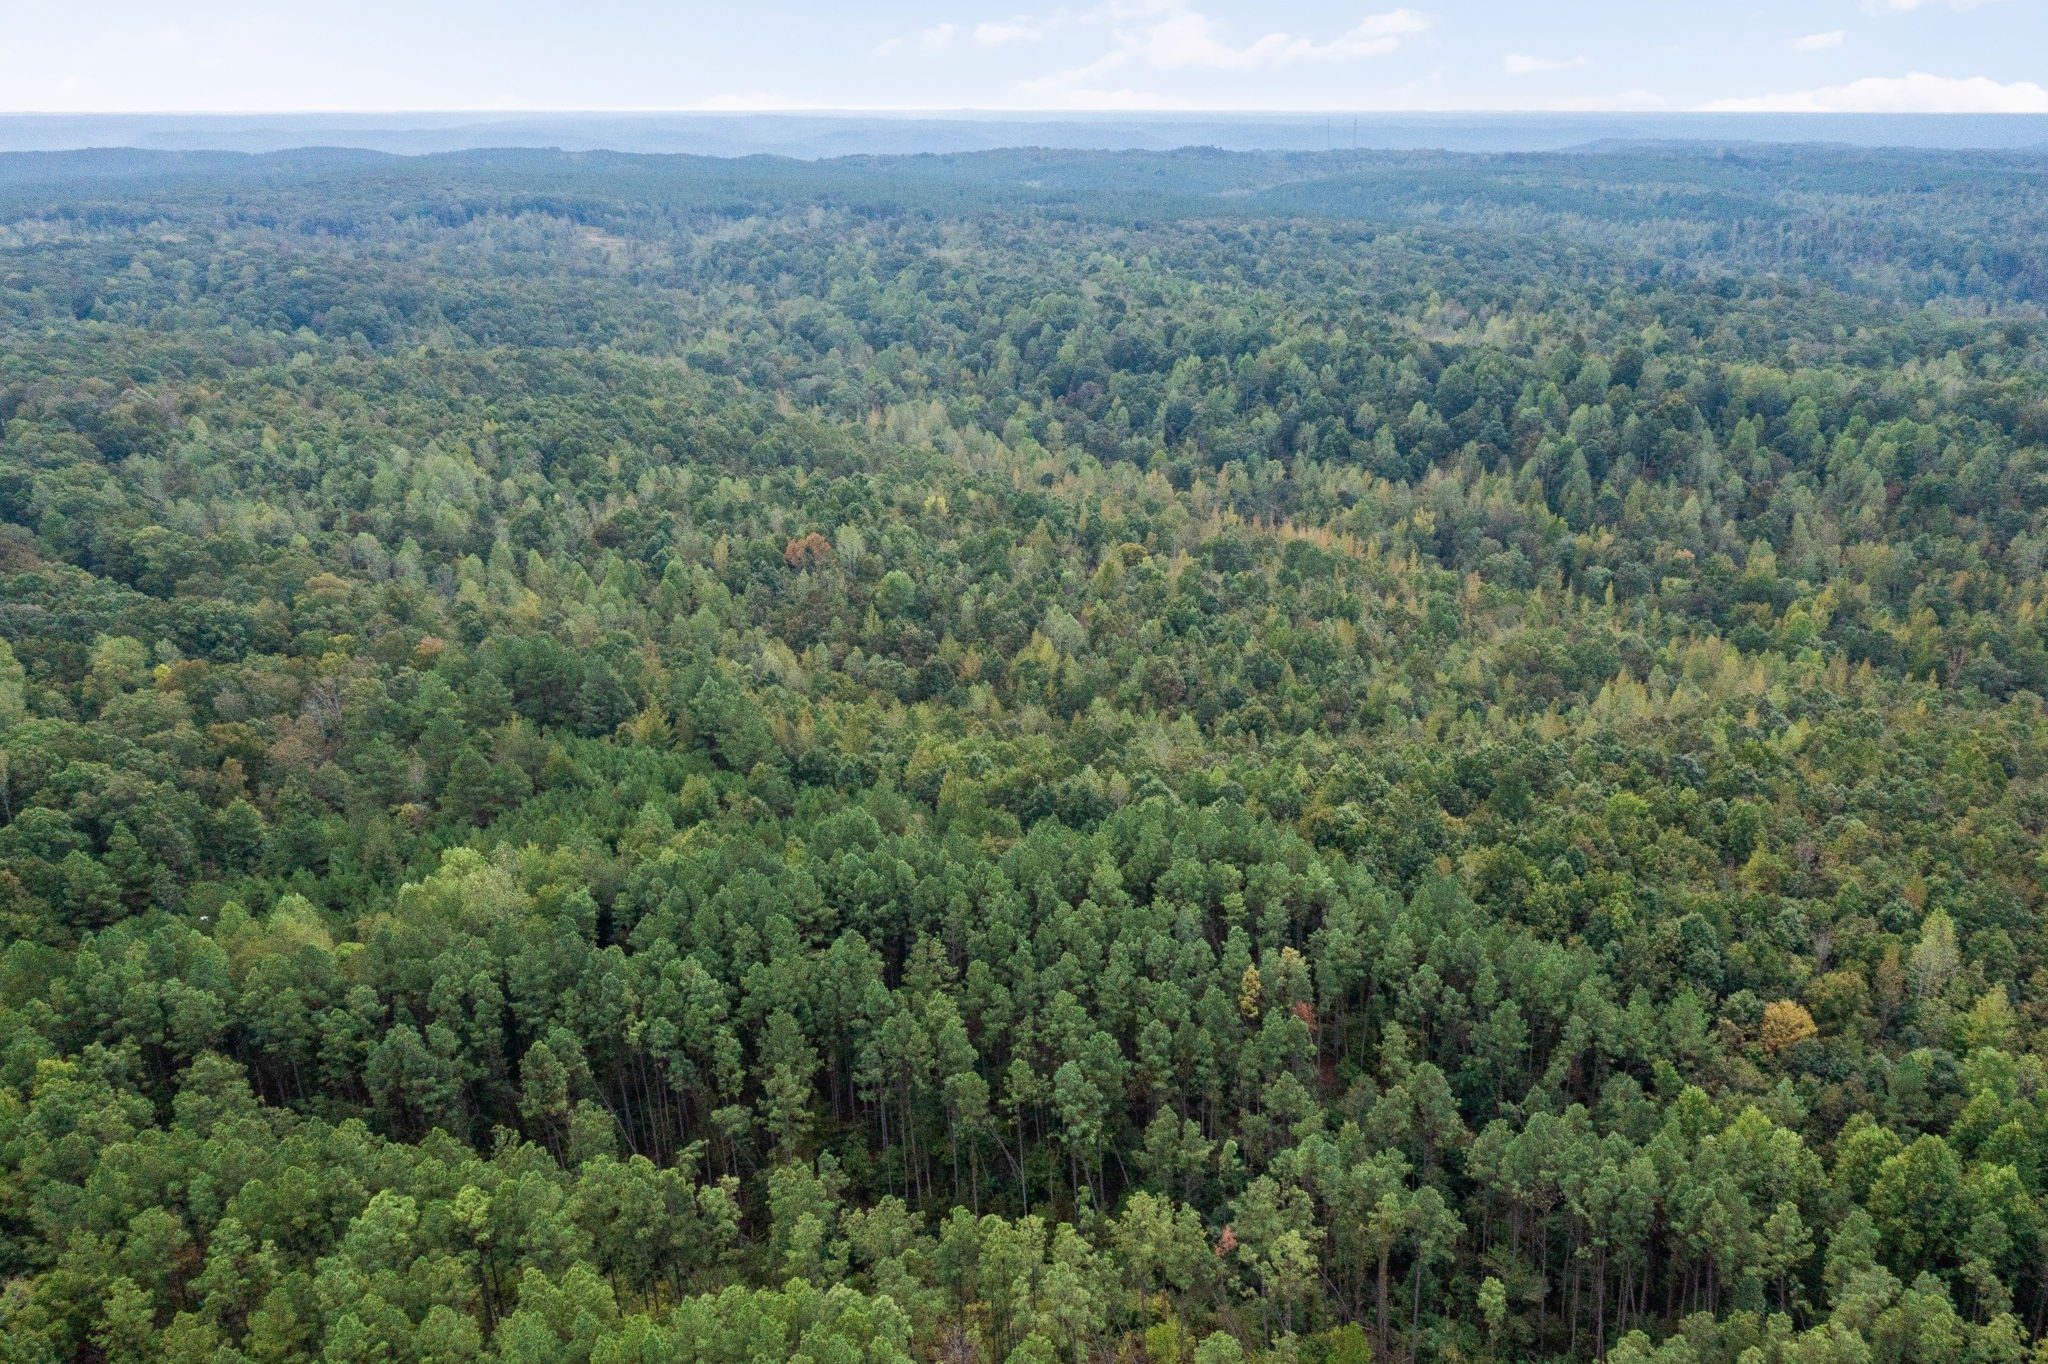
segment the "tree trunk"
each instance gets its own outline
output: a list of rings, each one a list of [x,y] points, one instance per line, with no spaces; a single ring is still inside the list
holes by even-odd
[[[1415,1364],[1418,1350],[1420,1325],[1420,1292],[1424,1258],[1418,1253],[1413,1267],[1411,1279],[1411,1315],[1407,1356],[1407,1364]]]
[[[1388,1320],[1388,1273],[1390,1250],[1382,1249],[1378,1259],[1376,1340],[1375,1358],[1384,1360],[1387,1352]]]

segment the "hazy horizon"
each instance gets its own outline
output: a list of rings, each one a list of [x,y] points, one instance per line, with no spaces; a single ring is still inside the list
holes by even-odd
[[[874,111],[644,112],[366,111],[321,113],[0,114],[0,153],[75,151],[115,147],[157,152],[279,152],[320,146],[406,155],[519,147],[657,154],[831,156],[971,152],[1023,146],[1081,150],[1165,150],[1200,144],[1233,151],[1337,151],[1545,152],[1608,144],[1661,142],[1828,143],[1853,146],[2020,150],[2048,147],[2048,115],[1422,111],[1310,114],[1282,111]]]

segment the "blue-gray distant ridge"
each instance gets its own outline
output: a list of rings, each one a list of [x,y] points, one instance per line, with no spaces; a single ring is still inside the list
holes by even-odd
[[[975,151],[1024,146],[1097,150],[1162,150],[1199,145],[1231,150],[1319,151],[1344,149],[1539,152],[1656,142],[1797,143],[2001,150],[2048,148],[2048,115],[1592,113],[1381,113],[1359,114],[1231,113],[646,113],[0,114],[0,151],[56,151],[119,147],[173,151],[275,151],[316,146],[415,154],[512,147],[737,156],[764,154],[801,158]]]

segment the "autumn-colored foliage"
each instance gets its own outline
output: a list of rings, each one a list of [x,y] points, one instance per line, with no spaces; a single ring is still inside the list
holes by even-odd
[[[1808,1010],[1797,1001],[1779,1000],[1765,1006],[1758,1039],[1767,1053],[1777,1055],[1800,1043],[1816,1036],[1818,1029]]]
[[[790,540],[783,549],[783,560],[792,569],[804,569],[825,561],[831,554],[831,544],[825,537],[815,531],[801,537]]]

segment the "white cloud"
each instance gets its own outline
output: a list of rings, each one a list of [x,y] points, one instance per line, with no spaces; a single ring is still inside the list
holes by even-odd
[[[1228,42],[1216,20],[1178,0],[1124,0],[1106,7],[1116,48],[1155,70],[1279,68],[1301,62],[1355,60],[1389,53],[1431,26],[1428,17],[1407,8],[1367,16],[1345,32],[1321,41],[1282,32],[1269,33],[1241,47]]]
[[[1510,74],[1520,75],[1568,70],[1588,66],[1588,58],[1582,55],[1569,58],[1548,58],[1519,53],[1508,53],[1503,58],[1503,68]]]
[[[974,28],[972,36],[977,45],[989,46],[1037,42],[1044,37],[1050,25],[1026,15],[1019,15],[1007,20],[982,22]]]
[[[1066,20],[1078,26],[1107,26],[1112,47],[1088,63],[1017,83],[1011,91],[1015,107],[1129,109],[1217,108],[1230,102],[1209,94],[1196,106],[1185,100],[1104,83],[1111,74],[1136,69],[1158,71],[1279,69],[1301,63],[1331,63],[1361,60],[1391,53],[1431,27],[1427,16],[1406,8],[1368,15],[1345,31],[1321,40],[1273,31],[1244,44],[1232,43],[1222,25],[1184,0],[1112,0]]]
[[[1331,41],[1320,43],[1279,33],[1266,35],[1245,50],[1244,57],[1249,63],[1259,65],[1284,65],[1298,60],[1331,61],[1352,60],[1391,53],[1410,38],[1428,29],[1430,20],[1413,10],[1401,9],[1367,17]]]
[[[1991,0],[1865,0],[1864,8],[1870,13],[1901,12],[1910,12],[1924,9],[1939,8],[1961,11],[1974,9]]]
[[[2048,113],[2048,87],[2029,81],[2002,83],[1985,77],[1953,78],[1913,72],[1903,77],[1871,77],[1840,85],[1799,92],[1720,100],[1700,106],[1705,112],[1981,113]]]
[[[876,55],[888,56],[906,52],[914,52],[926,54],[941,52],[953,45],[961,31],[957,24],[945,22],[924,29],[915,34],[890,38],[876,46]]]
[[[1003,20],[983,21],[969,29],[955,22],[942,22],[909,34],[894,36],[876,45],[873,52],[880,57],[906,54],[935,55],[952,49],[965,39],[984,47],[1037,42],[1065,18],[1058,14],[1049,20],[1040,20],[1028,15],[1017,15]]]
[[[1793,41],[1791,45],[1794,50],[1807,53],[1829,50],[1841,47],[1846,40],[1847,32],[1843,28],[1829,31],[1808,34]]]
[[[1184,102],[1123,86],[1109,87],[1102,84],[1104,78],[1130,64],[1130,54],[1116,50],[1082,66],[1019,82],[1012,91],[1015,108],[1156,110],[1185,107]]]

